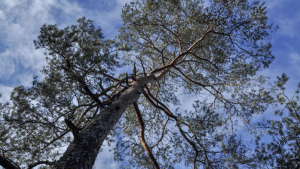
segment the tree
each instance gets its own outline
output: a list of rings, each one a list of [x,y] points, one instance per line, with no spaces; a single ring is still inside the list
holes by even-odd
[[[279,116],[279,120],[269,120],[259,123],[259,127],[264,128],[264,134],[270,137],[272,141],[268,143],[262,142],[260,138],[264,136],[258,136],[256,140],[255,156],[257,160],[256,162],[263,168],[269,167],[276,168],[300,168],[300,153],[299,128],[300,124],[299,103],[299,95],[300,83],[290,99],[285,92],[285,85],[289,78],[285,73],[281,77],[277,77],[278,79],[276,82],[274,87],[278,93],[277,94],[274,100],[280,104],[278,109],[273,113]]]
[[[268,66],[274,58],[270,51],[270,32],[274,29],[273,25],[268,25],[264,3],[255,2],[251,5],[245,0],[213,0],[208,7],[200,0],[143,0],[124,5],[122,16],[124,23],[116,40],[104,39],[100,28],[96,28],[91,21],[84,18],[77,20],[78,24],[61,30],[55,25],[42,25],[39,37],[34,41],[35,47],[45,49],[46,59],[48,64],[42,71],[45,77],[41,82],[35,76],[32,87],[28,88],[21,86],[15,88],[11,95],[12,106],[3,108],[1,147],[1,158],[13,165],[31,168],[42,165],[52,168],[92,168],[98,153],[105,138],[110,144],[116,136],[115,160],[126,159],[128,166],[122,167],[155,168],[172,168],[174,164],[182,162],[194,168],[219,168],[224,166],[233,167],[244,165],[255,167],[253,159],[246,155],[245,148],[234,134],[234,126],[242,120],[251,131],[250,121],[253,114],[263,112],[270,101],[270,95],[261,86],[265,81],[265,77],[256,77],[256,72]],[[182,95],[195,96],[194,111],[179,111],[180,101],[177,89],[182,90]],[[123,65],[130,65],[134,68],[131,74],[125,73],[115,74]],[[63,146],[68,148],[63,154],[59,151]],[[118,51],[123,51],[122,62],[118,55]],[[5,165],[0,160],[0,165]]]

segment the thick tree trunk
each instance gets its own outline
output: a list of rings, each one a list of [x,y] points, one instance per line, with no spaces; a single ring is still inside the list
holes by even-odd
[[[132,104],[137,101],[139,97],[142,92],[144,85],[157,80],[153,75],[150,75],[145,77],[141,77],[132,83],[131,83],[129,88],[115,100],[112,104],[105,108],[103,108],[93,121],[88,124],[79,134],[77,138],[72,141],[63,155],[52,167],[52,169],[92,169],[96,158],[103,142],[112,128],[114,127],[128,107]]]

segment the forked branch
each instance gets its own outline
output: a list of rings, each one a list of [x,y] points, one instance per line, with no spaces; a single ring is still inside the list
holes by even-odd
[[[71,131],[74,137],[74,139],[78,139],[79,135],[79,129],[69,120],[65,118],[64,120],[66,124]]]
[[[166,106],[151,94],[149,89],[146,87],[147,92],[148,93],[144,92],[143,93],[145,97],[154,107],[159,109],[163,111],[167,116],[172,118],[176,121],[176,125],[178,128],[180,132],[183,137],[193,148],[195,152],[195,154],[193,163],[193,169],[197,168],[196,167],[197,158],[199,154],[199,152],[195,143],[188,138],[186,134],[182,129],[180,125],[181,123],[185,125],[187,125],[187,124],[180,122],[180,121],[177,116],[172,113]],[[204,150],[207,162],[207,163],[211,168],[212,166],[207,156],[206,151],[204,147],[202,147]],[[159,104],[155,104],[154,101],[158,103]],[[194,137],[196,137],[194,133],[193,132]],[[204,163],[206,162],[201,162]]]

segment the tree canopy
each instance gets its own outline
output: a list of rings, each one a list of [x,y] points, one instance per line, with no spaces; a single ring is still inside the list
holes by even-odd
[[[286,74],[282,74],[282,76],[278,78],[273,87],[276,91],[276,94],[274,98],[275,104],[277,108],[274,112],[279,118],[275,120],[265,120],[257,124],[258,127],[262,129],[262,135],[258,135],[255,142],[255,155],[256,161],[260,167],[260,168],[264,168],[268,167],[273,168],[300,168],[300,156],[299,127],[300,122],[299,119],[300,116],[299,111],[299,96],[300,82],[298,85],[296,90],[290,97],[286,92],[285,86],[289,78]],[[266,136],[270,138],[271,141],[267,142],[261,139]]]
[[[255,73],[267,67],[274,58],[270,50],[271,32],[277,28],[267,24],[266,7],[257,1],[250,4],[245,0],[211,0],[208,5],[201,0],[140,0],[124,5],[122,13],[123,24],[116,39],[105,39],[101,32],[101,28],[94,26],[92,21],[84,18],[77,19],[77,24],[61,29],[56,25],[46,24],[41,27],[40,34],[34,42],[35,47],[45,50],[47,64],[41,72],[45,75],[41,81],[35,76],[31,87],[27,88],[23,86],[16,87],[11,94],[12,105],[2,105],[0,141],[0,165],[4,166],[9,165],[32,168],[39,166],[53,168],[92,168],[104,140],[117,143],[114,148],[115,160],[124,162],[123,168],[173,168],[177,162],[193,168],[256,168],[264,164],[271,165],[268,160],[272,160],[272,155],[264,158],[266,147],[257,140],[257,152],[251,153],[236,132],[237,126],[243,126],[244,131],[256,133],[256,125],[251,122],[253,115],[264,112],[270,104],[275,102],[270,91],[263,87],[267,79]],[[295,129],[285,122],[296,120],[288,118],[282,122],[259,123],[263,126],[271,125],[270,134],[280,133],[283,122],[287,125],[286,130]],[[181,100],[188,97],[195,98],[192,109],[184,111]],[[278,158],[277,164],[282,160],[289,166],[295,166],[292,157]],[[286,106],[294,113],[297,103],[289,101]],[[133,67],[132,73],[124,72],[123,66]],[[266,145],[270,151],[278,148],[277,144]],[[291,144],[282,140],[282,144]],[[66,152],[60,151],[67,147]],[[280,87],[280,78],[277,85]]]

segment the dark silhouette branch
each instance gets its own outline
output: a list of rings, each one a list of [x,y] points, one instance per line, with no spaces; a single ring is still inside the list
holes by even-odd
[[[225,73],[225,72],[220,69],[216,64],[211,62],[210,60],[203,58],[199,57],[199,56],[192,52],[189,52],[189,54],[191,54],[196,58],[200,60],[202,60],[209,63],[214,66],[217,70],[222,72]]]
[[[32,164],[28,166],[28,169],[32,169],[34,167],[38,165],[46,164],[47,165],[52,165],[53,163],[54,162],[46,161],[39,161],[37,162]]]
[[[74,137],[74,139],[78,139],[79,135],[79,129],[69,120],[65,118],[64,120],[66,124],[71,131]]]
[[[110,89],[111,88],[105,89],[104,88],[102,85],[102,79],[100,79],[99,85],[102,91],[101,91],[100,95],[104,95],[109,99],[112,101],[112,99],[107,93]]]
[[[78,120],[77,119],[76,125],[78,125],[80,121],[87,113],[88,112],[89,112],[92,108],[97,107],[98,110],[98,108],[97,104],[93,104],[95,105],[90,105],[81,115]],[[94,103],[94,102],[93,101],[93,103]]]
[[[144,76],[147,76],[147,73],[145,72],[145,68],[143,63],[140,57],[138,57],[139,61],[140,59],[141,65],[143,69]]]
[[[1,156],[0,157],[0,166],[1,166],[5,169],[21,169],[20,167],[11,160],[5,157]]]
[[[99,99],[99,98],[96,97],[91,91],[84,81],[80,79],[78,79],[78,81],[83,87],[83,88],[88,95],[101,107],[104,107],[102,103]]]
[[[60,140],[63,136],[70,132],[70,130],[66,130],[65,132],[55,138],[49,142],[44,142],[46,145],[40,150],[43,150],[52,144],[56,141]]]

